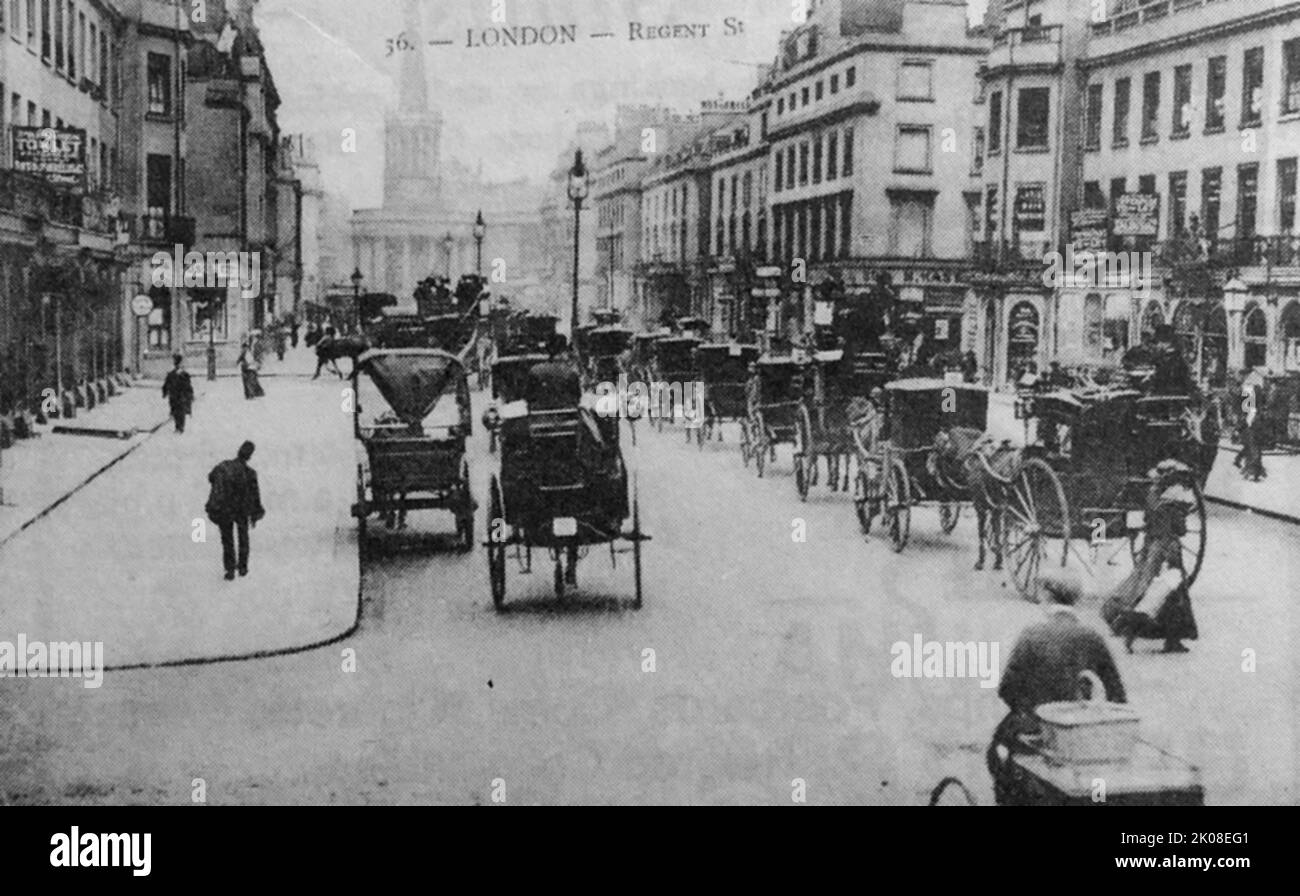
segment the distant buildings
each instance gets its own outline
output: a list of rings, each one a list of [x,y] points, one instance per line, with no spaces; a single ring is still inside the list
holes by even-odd
[[[483,275],[495,282],[494,290],[517,294],[535,287],[542,260],[537,253],[542,241],[538,211],[542,192],[525,182],[490,184],[453,162],[445,161],[441,153],[442,117],[429,103],[426,71],[422,53],[404,54],[397,107],[385,120],[384,206],[356,211],[351,220],[353,261],[362,278],[363,291],[390,293],[413,309],[413,291],[419,281],[433,275],[455,279],[478,270],[477,246],[472,227],[480,210],[488,226],[483,245]],[[405,34],[421,34],[419,4],[407,2]]]

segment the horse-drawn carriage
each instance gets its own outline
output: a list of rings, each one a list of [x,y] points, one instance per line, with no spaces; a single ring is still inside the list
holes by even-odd
[[[608,545],[612,565],[620,553],[632,553],[635,609],[642,605],[641,543],[649,539],[640,530],[639,506],[619,444],[618,418],[601,417],[584,406],[571,406],[567,396],[554,401],[537,402],[531,407],[524,398],[505,406],[500,424],[501,471],[491,477],[486,547],[492,596],[496,610],[504,609],[508,554],[523,573],[531,572],[533,549],[547,550],[554,565],[554,590],[560,599],[576,584],[577,561],[595,545]],[[525,384],[525,396],[535,391]],[[494,369],[494,389],[499,380]],[[631,547],[619,548],[622,541]]]
[[[1035,594],[1037,574],[1044,563],[1066,563],[1069,547],[1069,507],[1058,475],[1045,460],[1019,449],[987,439],[989,394],[983,387],[939,379],[904,379],[887,384],[882,415],[872,406],[854,425],[854,442],[859,457],[854,502],[862,532],[869,533],[877,515],[895,550],[901,552],[909,541],[912,508],[926,503],[938,507],[941,532],[948,534],[956,528],[963,503],[973,504],[978,518],[979,557],[977,568],[983,568],[986,542],[994,547],[996,568],[1001,569],[1004,548],[1010,553],[1015,586],[1025,597]]]
[[[594,327],[586,334],[581,352],[581,356],[585,364],[585,374],[588,386],[592,387],[602,383],[616,383],[620,374],[625,372],[622,368],[623,358],[634,336],[631,330],[615,325]]]
[[[794,481],[801,500],[806,500],[810,488],[820,481],[820,459],[826,460],[827,483],[833,490],[848,489],[851,460],[855,452],[852,421],[856,408],[864,404],[873,389],[883,386],[890,378],[890,369],[883,355],[867,354],[857,355],[837,349],[815,352],[809,358],[803,384],[802,402],[796,420],[794,447]]]
[[[475,506],[464,446],[472,431],[469,388],[463,364],[455,356],[433,349],[408,348],[372,350],[360,356],[353,374],[354,434],[364,448],[364,459],[357,464],[357,500],[351,511],[358,521],[362,549],[366,546],[368,518],[376,514],[391,528],[404,525],[409,510],[438,509],[449,511],[455,516],[458,548],[471,549]],[[388,406],[388,411],[364,418],[358,378],[364,372]],[[454,406],[441,405],[442,397],[452,395]]]
[[[703,416],[695,431],[698,446],[702,449],[706,441],[715,434],[720,441],[722,437],[722,423],[737,422],[742,425],[741,451],[747,465],[750,441],[746,436],[749,413],[747,396],[750,368],[760,355],[760,346],[731,343],[704,343],[695,348],[695,366],[698,373],[698,381],[703,384],[702,408]]]
[[[1017,416],[1026,422],[1028,454],[1050,465],[1062,482],[1070,508],[1071,533],[1080,556],[1086,563],[1096,560],[1095,548],[1108,541],[1126,540],[1135,558],[1139,555],[1145,538],[1147,502],[1153,486],[1162,491],[1181,485],[1186,515],[1181,534],[1183,567],[1188,585],[1195,581],[1204,560],[1206,544],[1206,514],[1203,489],[1218,451],[1218,424],[1207,402],[1194,395],[1151,395],[1132,390],[1109,390],[1081,393],[1061,391],[1022,397],[1017,403]]]
[[[699,378],[695,360],[695,350],[703,341],[697,337],[668,335],[654,341],[651,375],[647,381],[652,395],[659,395],[658,405],[652,400],[649,412],[653,418],[656,429],[662,430],[665,421],[672,422],[676,417],[679,409],[677,399],[685,396],[685,390],[693,387]],[[687,439],[692,437],[688,428]]]
[[[754,459],[757,475],[762,478],[769,460],[775,463],[777,446],[781,444],[794,444],[804,394],[805,364],[791,355],[775,355],[767,354],[760,357],[753,363],[747,387],[748,419],[742,430],[742,461],[747,464],[750,458]]]

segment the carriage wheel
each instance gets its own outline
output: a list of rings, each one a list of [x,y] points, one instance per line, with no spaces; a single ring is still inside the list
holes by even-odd
[[[812,478],[815,474],[816,456],[811,454],[811,421],[806,407],[801,407],[795,426],[794,441],[794,482],[801,501],[806,501]]]
[[[906,469],[901,461],[896,460],[890,469],[886,481],[886,503],[884,517],[882,523],[888,532],[895,552],[900,554],[906,546],[910,535],[910,517],[911,509],[910,480]]]
[[[634,494],[632,508],[633,562],[634,588],[634,594],[633,609],[641,610],[643,604],[642,589],[642,536],[639,519],[639,499]]]
[[[874,517],[879,511],[879,502],[870,499],[871,483],[865,471],[859,470],[856,475],[854,482],[854,504],[862,535],[869,535]]]
[[[755,462],[757,476],[761,479],[764,475],[769,449],[768,435],[761,412],[757,412],[751,426],[753,441],[752,451]]]
[[[357,497],[358,537],[359,553],[364,557],[367,551],[367,518],[369,509],[366,502],[366,496],[363,465],[357,464],[357,471],[356,485]]]
[[[458,548],[462,553],[471,551],[473,547],[474,508],[469,467],[467,460],[462,459],[459,488],[460,494],[460,505],[456,516],[457,522]]]
[[[504,503],[498,478],[493,474],[490,481],[489,512],[486,521],[489,576],[494,607],[498,612],[503,610],[506,588],[506,555],[504,511]]]
[[[740,448],[742,463],[747,468],[751,458],[751,438],[749,421],[745,419],[739,420],[740,430]]]
[[[1003,508],[1004,532],[1003,549],[1009,556],[1014,584],[1023,598],[1037,601],[1037,579],[1039,571],[1044,565],[1066,566],[1069,552],[1070,528],[1067,501],[1059,478],[1049,465],[1041,459],[1032,458],[1024,462],[1018,475],[1007,488],[1006,503]],[[1057,564],[1057,554],[1049,543],[1059,537],[1062,543]]]
[[[1180,537],[1181,549],[1181,558],[1185,572],[1185,579],[1188,589],[1196,581],[1203,565],[1206,549],[1207,514],[1203,493],[1195,476],[1180,476],[1170,481],[1184,485],[1190,489],[1194,499],[1186,517],[1186,533]],[[1130,550],[1135,563],[1140,556],[1146,542],[1146,532],[1145,529],[1129,534]]]
[[[941,530],[944,534],[951,534],[959,521],[961,506],[958,502],[947,502],[941,504],[939,508],[939,515]]]

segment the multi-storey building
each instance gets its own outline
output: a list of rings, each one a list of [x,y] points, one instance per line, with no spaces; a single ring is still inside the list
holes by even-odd
[[[808,19],[784,38],[776,67],[765,86],[771,95],[767,136],[769,145],[772,257],[787,269],[808,271],[801,307],[807,321],[812,285],[824,277],[842,282],[849,297],[866,295],[882,273],[890,276],[907,308],[940,350],[961,346],[967,263],[975,232],[982,147],[977,116],[977,73],[988,45],[981,32],[968,28],[966,4],[957,0],[820,0],[810,10]]]
[[[1300,309],[1294,305],[1300,250],[1295,235],[1295,167],[1300,145],[1300,3],[1271,0],[1114,0],[1103,7],[1057,0],[1004,0],[991,3],[989,19],[997,35],[982,78],[987,108],[987,154],[982,202],[983,236],[977,259],[987,268],[971,310],[983,367],[996,383],[1053,359],[1068,365],[1115,366],[1126,351],[1163,324],[1174,326],[1193,370],[1215,386],[1246,365],[1274,370],[1300,369]],[[1062,281],[1044,277],[1054,256],[1097,249],[1140,262]]]
[[[744,115],[712,134],[711,176],[713,197],[709,226],[710,253],[709,288],[701,314],[712,321],[716,332],[744,338],[759,324],[760,316],[750,299],[758,267],[766,263],[769,242],[768,201],[769,158],[766,137],[772,95],[759,88],[750,96]]]
[[[641,210],[641,254],[634,317],[648,323],[672,317],[707,313],[710,296],[708,273],[712,246],[712,153],[725,147],[731,131],[743,121],[745,106],[744,102],[713,100],[702,102],[700,116],[674,122],[671,133],[660,135],[660,149],[642,179]]]
[[[665,132],[674,118],[670,110],[651,106],[620,106],[616,113],[613,141],[597,153],[592,166],[592,198],[596,213],[597,259],[596,263],[597,301],[601,307],[628,311],[633,303],[636,264],[640,245],[640,223],[641,180],[657,147],[660,133]]]
[[[1150,290],[1075,291],[1072,304],[1083,309],[1085,346],[1094,347],[1103,322],[1103,349],[1133,341],[1160,324],[1172,324],[1195,371],[1214,385],[1247,366],[1275,372],[1300,372],[1300,238],[1296,222],[1297,160],[1300,155],[1300,3],[1271,0],[1132,0],[1112,4],[1108,19],[1094,24],[1081,72],[1086,81],[1081,200],[1119,220],[1113,197],[1136,193],[1155,198],[1154,231],[1139,244],[1113,237],[1111,249],[1153,251],[1156,273]]]
[[[90,385],[123,366],[127,325],[120,300],[124,267],[117,254],[117,204],[112,191],[120,185],[117,169],[124,132],[120,120],[124,105],[118,52],[125,21],[120,4],[98,0],[46,0],[0,3],[0,443],[25,430],[55,390],[60,405],[87,405],[104,391]]]

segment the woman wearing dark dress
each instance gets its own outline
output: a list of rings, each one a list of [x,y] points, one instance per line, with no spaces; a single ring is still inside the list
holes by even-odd
[[[1131,574],[1123,580],[1103,603],[1100,613],[1114,634],[1124,637],[1126,648],[1130,653],[1135,639],[1163,639],[1165,653],[1187,652],[1182,640],[1195,640],[1198,634],[1186,578],[1181,539],[1187,532],[1186,520],[1193,504],[1187,485],[1168,483],[1167,475],[1183,465],[1165,461],[1155,472],[1156,478],[1149,492],[1146,525],[1146,537]],[[1156,579],[1170,570],[1176,571],[1176,577],[1180,582],[1158,608],[1137,609]]]

